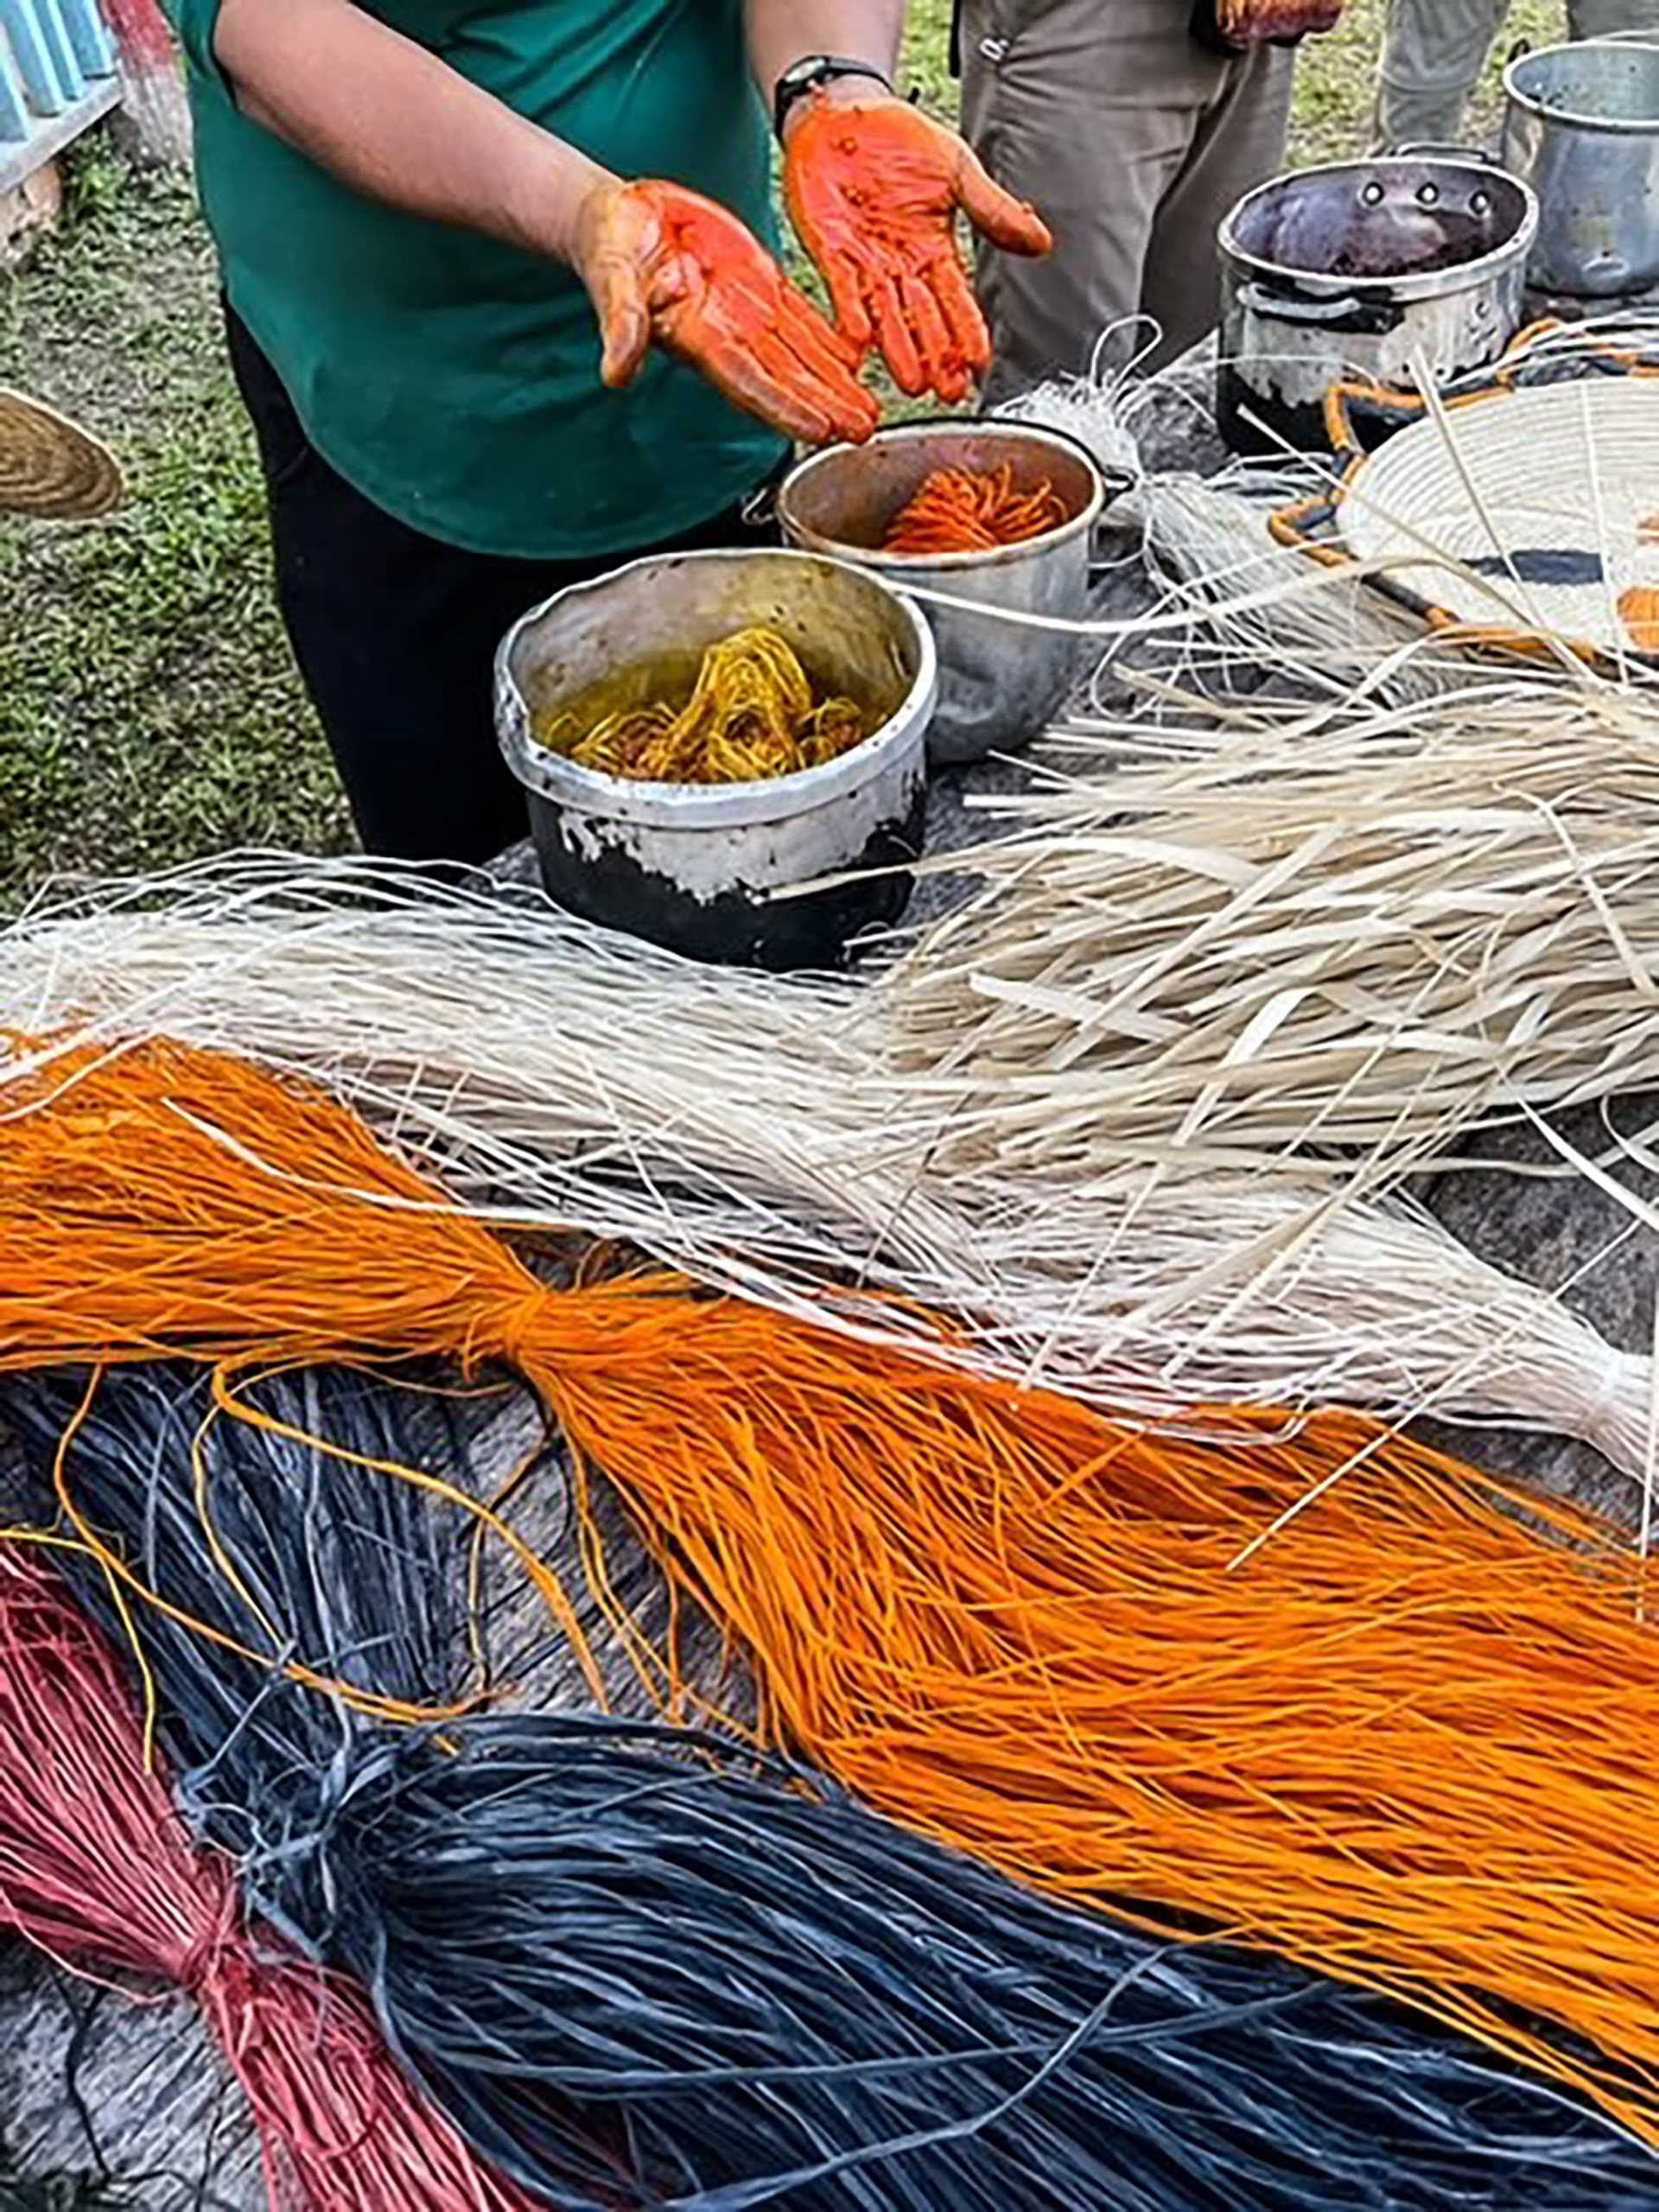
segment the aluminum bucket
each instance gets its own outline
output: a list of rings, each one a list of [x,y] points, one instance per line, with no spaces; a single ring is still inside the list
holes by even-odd
[[[909,586],[1022,613],[1081,620],[1090,613],[1090,542],[1112,488],[1085,448],[1059,433],[1029,425],[966,419],[893,426],[862,446],[835,448],[804,461],[787,478],[778,497],[778,514],[785,538],[793,546],[854,563],[899,588]],[[1032,741],[1061,707],[1075,680],[1083,648],[1078,638],[923,602],[938,645],[939,699],[928,748],[935,764],[956,765],[1020,749]],[[1066,524],[1027,544],[945,556],[889,556],[878,550],[890,523],[933,471],[944,466],[992,471],[1009,462],[1021,490],[1048,480],[1069,511]]]
[[[1245,196],[1224,221],[1218,237],[1224,297],[1217,419],[1226,444],[1236,452],[1316,451],[1326,446],[1325,397],[1344,378],[1407,386],[1420,359],[1440,385],[1494,363],[1524,321],[1527,263],[1536,237],[1540,210],[1529,187],[1478,156],[1418,152],[1326,165],[1274,179]]]
[[[795,552],[747,550],[642,559],[605,578],[564,590],[522,620],[505,639],[496,658],[497,728],[505,758],[526,791],[543,880],[550,896],[569,911],[705,961],[783,969],[839,965],[861,931],[899,918],[913,886],[905,864],[920,857],[926,809],[925,741],[938,687],[931,634],[913,606],[859,570]],[[829,765],[765,782],[688,786],[618,778],[582,766],[538,743],[536,718],[640,661],[671,652],[697,652],[752,624],[779,631],[822,682],[855,698],[881,722],[874,735]],[[887,870],[795,899],[777,899],[775,893],[850,870]]]
[[[1528,272],[1534,289],[1568,299],[1619,298],[1642,293],[1659,283],[1659,33],[1649,44],[1633,36],[1563,45],[1522,55],[1505,72],[1504,165],[1532,183],[1541,204],[1542,219]]]

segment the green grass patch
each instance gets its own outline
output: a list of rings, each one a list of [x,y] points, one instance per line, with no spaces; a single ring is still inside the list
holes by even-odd
[[[50,872],[161,866],[238,842],[337,849],[346,825],[332,768],[292,665],[270,590],[270,550],[257,458],[221,353],[212,257],[190,194],[175,183],[135,173],[95,145],[71,169],[68,221],[23,276],[0,291],[0,377],[72,408],[118,446],[134,494],[121,516],[95,525],[0,524],[0,899],[13,901]]]

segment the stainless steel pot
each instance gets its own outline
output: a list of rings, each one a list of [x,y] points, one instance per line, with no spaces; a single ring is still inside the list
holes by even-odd
[[[1420,357],[1439,385],[1493,363],[1524,321],[1527,263],[1538,230],[1539,207],[1530,187],[1478,155],[1436,149],[1327,166],[1280,178],[1245,197],[1221,226],[1223,312],[1217,411],[1223,435],[1239,452],[1277,451],[1274,433],[1300,450],[1325,447],[1324,401],[1330,386],[1351,372],[1371,382],[1409,386]],[[1266,434],[1245,419],[1248,412],[1270,426]]]
[[[688,553],[639,561],[601,580],[565,589],[518,622],[502,642],[496,661],[496,728],[507,764],[525,789],[541,872],[549,894],[569,911],[704,961],[779,969],[830,967],[843,961],[863,931],[897,920],[908,901],[925,831],[927,734],[938,688],[932,635],[914,607],[857,569],[791,551]],[[874,735],[830,764],[765,782],[694,786],[620,779],[590,769],[540,745],[533,733],[538,718],[646,658],[692,654],[752,624],[781,632],[826,687],[857,698],[880,724]],[[784,899],[775,894],[833,875],[830,886]]]
[[[1535,289],[1572,299],[1615,298],[1646,291],[1659,284],[1659,44],[1624,37],[1554,47],[1519,56],[1506,71],[1505,165],[1529,181],[1541,205],[1541,219],[1528,274]]]
[[[1056,431],[991,418],[912,423],[885,429],[863,446],[836,448],[807,459],[789,475],[778,498],[778,515],[787,541],[798,547],[859,565],[899,590],[910,588],[1020,613],[1079,620],[1089,613],[1091,538],[1108,499],[1127,488],[1127,479],[1110,485],[1085,448]],[[939,702],[928,744],[936,765],[961,764],[1027,746],[1053,715],[1075,678],[1082,646],[1068,632],[1020,626],[963,607],[923,603],[939,650]],[[1047,480],[1065,505],[1071,520],[1035,541],[989,551],[931,556],[891,556],[878,550],[889,524],[934,470],[944,467],[993,471],[1006,463],[1022,491]]]

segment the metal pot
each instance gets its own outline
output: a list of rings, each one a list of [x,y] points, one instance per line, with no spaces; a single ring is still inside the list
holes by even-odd
[[[1087,449],[1062,434],[1034,426],[971,419],[901,425],[882,431],[863,446],[836,448],[807,459],[789,475],[778,498],[778,518],[790,543],[856,565],[901,589],[907,586],[1014,612],[1082,620],[1089,612],[1091,538],[1110,492],[1127,488],[1128,479],[1112,487]],[[923,604],[938,643],[941,690],[928,750],[937,765],[957,765],[1027,746],[1053,716],[1075,680],[1081,645],[1073,634],[1022,627],[962,608]],[[1022,491],[1048,480],[1071,517],[1065,525],[1027,543],[987,551],[933,556],[894,556],[879,550],[889,524],[931,474],[943,466],[994,471],[1007,463]]]
[[[1524,321],[1527,262],[1538,229],[1539,206],[1530,188],[1476,154],[1426,149],[1319,168],[1275,180],[1244,198],[1220,229],[1223,313],[1217,412],[1223,436],[1238,452],[1278,451],[1276,441],[1243,419],[1248,410],[1295,448],[1317,451],[1327,444],[1323,403],[1330,386],[1351,373],[1373,383],[1410,386],[1414,360],[1425,359],[1437,385],[1491,364]]]
[[[1529,268],[1529,282],[1538,290],[1577,300],[1627,296],[1659,286],[1659,45],[1624,38],[1556,46],[1516,58],[1506,72],[1507,109],[1503,147],[1506,165],[1529,181],[1542,207],[1541,220]]]
[[[496,656],[497,727],[504,756],[526,791],[542,877],[550,897],[569,911],[705,961],[781,970],[838,965],[863,930],[898,920],[908,901],[925,833],[927,732],[938,691],[932,635],[914,607],[858,570],[798,553],[768,550],[686,554],[639,561],[605,578],[563,591],[514,626]],[[881,723],[874,736],[828,765],[766,782],[696,786],[618,779],[582,766],[537,742],[535,720],[646,659],[693,655],[752,624],[781,632],[820,682],[861,702]],[[783,900],[775,893],[859,869],[885,871]]]

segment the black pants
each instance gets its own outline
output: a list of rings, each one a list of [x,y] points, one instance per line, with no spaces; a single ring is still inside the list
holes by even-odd
[[[277,376],[238,317],[226,310],[232,369],[256,432],[269,493],[279,605],[306,686],[320,715],[366,851],[415,861],[486,862],[528,834],[524,796],[501,759],[493,729],[493,664],[499,640],[518,617],[559,589],[620,565],[625,555],[588,563],[533,562],[477,555],[442,544],[393,518],[346,483],[312,448]],[[670,543],[639,547],[641,555],[767,540],[733,509]]]

